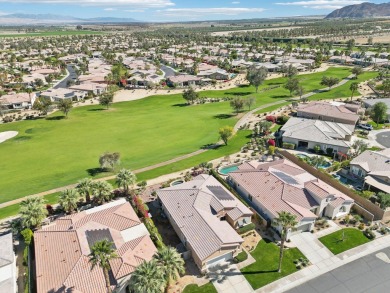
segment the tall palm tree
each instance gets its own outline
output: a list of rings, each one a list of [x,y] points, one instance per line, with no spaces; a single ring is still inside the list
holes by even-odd
[[[148,262],[144,262],[140,265],[137,268],[132,275],[130,282],[130,288],[138,293],[162,293],[166,283],[164,278],[162,269],[158,265],[156,260],[152,259],[152,260]]]
[[[177,280],[179,274],[184,274],[185,270],[183,258],[180,255],[175,248],[167,246],[162,248],[156,253],[154,257],[157,262],[163,269],[163,274],[165,281],[169,284],[171,280]]]
[[[77,185],[76,188],[81,196],[84,196],[87,203],[89,203],[91,200],[91,195],[92,191],[93,183],[92,179],[88,178],[83,178],[85,179],[80,180]]]
[[[351,92],[351,101],[352,101],[354,93],[358,90],[358,84],[357,82],[353,82],[352,84],[351,82],[350,88],[349,88]]]
[[[80,197],[80,196],[76,189],[67,189],[63,191],[62,192],[59,196],[59,204],[63,209],[66,213],[70,214],[71,213],[77,209],[77,203]]]
[[[288,212],[282,211],[283,212],[278,212],[278,217],[273,219],[273,226],[279,229],[281,237],[280,252],[279,259],[278,272],[281,273],[283,256],[284,244],[286,240],[288,232],[295,229],[295,228],[298,223],[296,220],[296,216]]]
[[[117,175],[116,178],[116,184],[120,187],[125,191],[126,195],[129,193],[129,187],[135,184],[136,182],[136,178],[135,174],[128,169],[121,169]]]
[[[111,288],[109,275],[110,265],[109,261],[112,259],[117,258],[118,256],[113,248],[113,243],[105,239],[104,240],[95,242],[91,248],[91,252],[88,257],[89,257],[89,261],[92,265],[91,270],[98,266],[102,269],[105,279],[107,291],[108,293],[112,292]]]
[[[98,203],[102,204],[103,203],[106,201],[109,201],[111,198],[112,185],[105,181],[97,181],[93,183],[93,187],[92,188],[94,196]]]
[[[46,217],[48,213],[45,207],[45,200],[41,197],[30,197],[20,202],[20,215],[22,220],[22,224],[24,228],[35,228],[40,226],[42,222]]]

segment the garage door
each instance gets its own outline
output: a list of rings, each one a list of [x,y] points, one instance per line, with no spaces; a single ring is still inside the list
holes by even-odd
[[[300,232],[304,232],[309,231],[311,224],[312,223],[307,223],[309,224],[300,225],[302,226],[297,227],[297,231]]]
[[[207,267],[211,267],[221,263],[224,262],[226,262],[232,259],[233,258],[233,254],[234,253],[230,252],[229,253],[219,256],[213,259],[208,261],[207,263]]]

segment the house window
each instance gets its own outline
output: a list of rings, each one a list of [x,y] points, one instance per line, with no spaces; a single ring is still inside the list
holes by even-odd
[[[248,196],[248,197],[251,202],[252,202],[253,199],[251,195]]]

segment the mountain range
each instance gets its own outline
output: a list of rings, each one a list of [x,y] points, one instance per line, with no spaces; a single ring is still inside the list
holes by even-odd
[[[342,8],[336,10],[325,17],[329,19],[332,18],[364,18],[381,17],[385,17],[390,16],[390,3],[377,4],[365,2],[360,4],[353,5],[349,5]]]

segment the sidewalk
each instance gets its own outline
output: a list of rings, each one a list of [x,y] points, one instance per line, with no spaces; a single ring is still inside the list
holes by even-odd
[[[254,291],[257,293],[263,293],[276,292],[274,293],[284,292],[304,283],[319,276],[351,262],[365,256],[388,247],[390,247],[390,235],[387,235],[360,246],[354,248],[345,252],[322,261],[316,264],[280,279]]]

